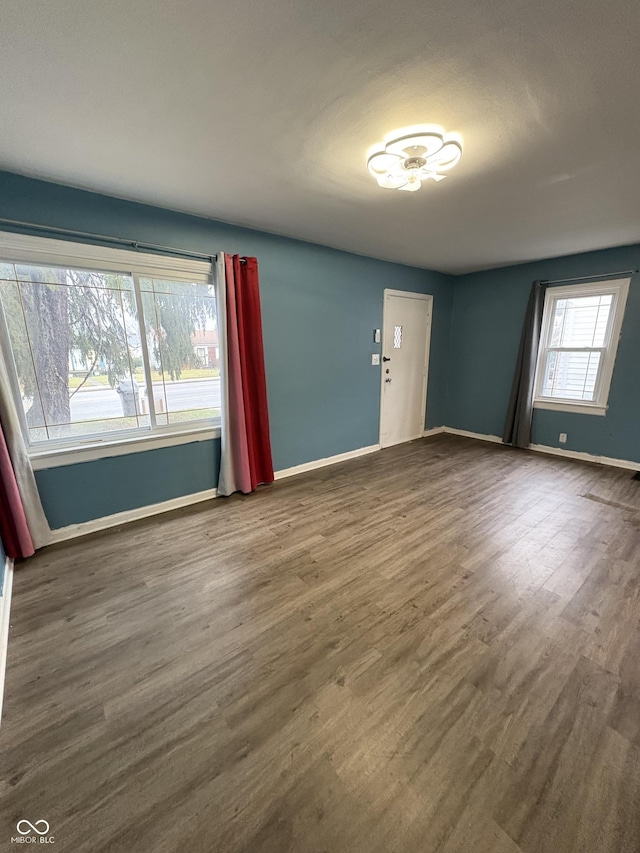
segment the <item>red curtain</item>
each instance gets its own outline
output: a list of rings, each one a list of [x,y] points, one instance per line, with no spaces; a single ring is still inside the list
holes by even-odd
[[[0,425],[0,535],[6,554],[12,558],[24,558],[32,555],[35,550],[25,514],[13,467],[3,432]]]
[[[229,408],[228,416],[231,440],[232,466],[236,489],[246,493],[253,491],[258,485],[273,482],[274,478],[270,439],[259,288],[257,259],[226,255],[225,259],[227,326],[227,341]]]

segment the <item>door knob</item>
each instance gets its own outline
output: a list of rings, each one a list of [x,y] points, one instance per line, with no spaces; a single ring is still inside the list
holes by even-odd
[[[383,362],[389,362],[391,359],[392,358],[383,356]]]

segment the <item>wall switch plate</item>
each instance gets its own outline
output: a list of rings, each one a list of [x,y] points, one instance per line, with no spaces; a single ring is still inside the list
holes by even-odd
[[[379,329],[375,329],[374,332],[373,337],[374,343],[380,343],[381,341],[381,330]]]
[[[371,359],[371,364],[374,365],[380,365],[380,355],[378,354],[372,354]]]
[[[565,444],[567,441],[567,434],[565,433],[560,433],[559,436],[559,443]]]

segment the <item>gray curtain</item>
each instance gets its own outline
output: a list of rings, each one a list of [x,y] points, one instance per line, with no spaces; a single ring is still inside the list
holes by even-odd
[[[526,449],[530,445],[535,377],[544,306],[544,302],[547,286],[546,282],[535,281],[532,286],[525,317],[503,435],[503,443]]]

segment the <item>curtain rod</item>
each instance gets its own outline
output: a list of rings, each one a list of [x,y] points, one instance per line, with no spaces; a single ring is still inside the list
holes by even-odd
[[[218,259],[216,254],[205,254],[168,246],[123,238],[103,235],[53,226],[49,226],[9,219],[0,218],[0,224],[40,231],[41,232],[51,232],[75,237],[128,246],[137,249],[150,250],[174,254],[189,258],[214,262]]]
[[[621,277],[627,275],[633,275],[639,272],[636,268],[635,270],[629,270],[600,274],[555,280],[542,280],[541,283],[549,285],[554,284],[566,283],[582,281],[589,281],[600,278],[608,278]]]

